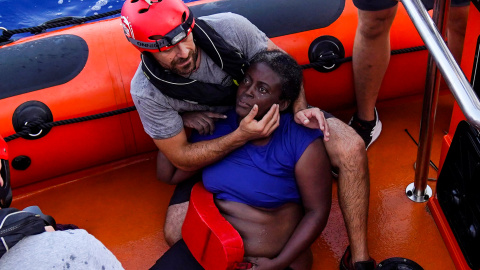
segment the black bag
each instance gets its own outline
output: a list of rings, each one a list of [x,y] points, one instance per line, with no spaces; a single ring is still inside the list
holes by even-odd
[[[0,210],[0,258],[12,247],[26,236],[38,234],[45,232],[45,226],[48,225],[42,217],[38,214],[33,213],[24,211],[20,211],[14,208],[5,208]]]

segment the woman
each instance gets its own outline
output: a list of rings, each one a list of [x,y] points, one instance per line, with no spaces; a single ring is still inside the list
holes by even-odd
[[[240,234],[243,239],[246,259],[254,264],[254,269],[309,269],[311,265],[310,245],[319,235],[326,225],[331,203],[331,182],[330,163],[323,144],[321,131],[309,129],[296,124],[289,110],[290,105],[299,95],[302,79],[302,70],[291,57],[280,51],[266,51],[255,56],[237,92],[236,108],[228,113],[226,119],[216,122],[214,134],[207,136],[193,135],[192,140],[196,141],[216,138],[234,131],[238,126],[239,121],[245,117],[251,117],[253,106],[259,106],[255,119],[260,119],[272,108],[278,106],[281,112],[279,127],[267,138],[252,141],[233,152],[222,160],[205,168],[203,172],[203,180],[205,188],[214,194],[216,205],[223,216]],[[168,182],[178,182],[192,174],[172,169],[171,164],[165,164],[164,170],[158,172],[159,177]],[[157,263],[153,268],[164,269],[173,257],[179,258],[175,251],[181,243],[176,243]],[[177,265],[184,263],[185,259],[177,260]]]

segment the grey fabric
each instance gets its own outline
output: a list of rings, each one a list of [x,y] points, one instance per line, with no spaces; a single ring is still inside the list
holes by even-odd
[[[92,269],[102,270],[119,269],[123,269],[122,265],[110,251],[99,241],[93,236],[81,229],[73,230],[46,232],[36,235],[28,236],[19,242],[4,255],[0,260],[0,269],[19,270],[23,270],[27,269],[31,270],[60,269],[66,269],[70,270],[83,269],[87,270]]]
[[[141,119],[145,132],[154,139],[163,139],[172,137],[178,134],[183,128],[183,122],[179,113],[187,111],[206,111],[225,112],[227,107],[212,107],[190,103],[185,101],[175,99],[165,96],[150,83],[143,73],[140,65],[131,82],[131,95]],[[265,34],[258,29],[245,18],[239,15],[231,13],[221,13],[200,18],[204,20],[213,28],[231,45],[242,51],[248,59],[252,58],[255,54],[261,51],[266,50],[268,39]],[[196,80],[203,82],[227,85],[231,84],[228,74],[221,70],[207,54],[201,53],[199,68],[191,74],[190,78]]]

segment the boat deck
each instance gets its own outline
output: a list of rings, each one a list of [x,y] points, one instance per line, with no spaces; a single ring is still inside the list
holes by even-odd
[[[39,205],[45,214],[53,215],[59,224],[72,223],[94,235],[114,253],[126,269],[148,269],[167,249],[162,230],[166,208],[174,187],[161,183],[155,179],[155,161],[156,153],[150,153],[51,180],[48,188],[39,189],[37,185],[14,190],[14,200],[12,206],[20,209],[32,205]],[[405,196],[405,189],[414,179],[413,165],[416,159],[417,147],[405,131],[407,128],[414,138],[418,138],[422,103],[421,97],[416,96],[397,100],[385,101],[378,104],[378,109],[383,125],[382,135],[368,150],[371,179],[371,187],[369,221],[369,246],[372,257],[379,262],[390,257],[404,257],[415,261],[426,270],[456,269],[455,268],[426,204],[412,202]],[[338,263],[348,243],[346,232],[336,196],[336,185],[334,182],[334,194],[332,208],[326,229],[313,245],[314,261],[314,269],[338,269]],[[442,94],[439,101],[432,154],[432,160],[438,167],[442,137],[448,129],[453,102],[451,94]],[[341,119],[347,121],[353,111],[333,112]],[[435,191],[435,181],[428,181],[429,186]],[[430,177],[437,178],[436,173],[432,169]]]

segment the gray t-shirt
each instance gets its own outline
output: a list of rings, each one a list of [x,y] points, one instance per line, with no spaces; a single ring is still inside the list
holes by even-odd
[[[101,270],[124,269],[121,264],[117,259],[102,243],[82,229],[61,231],[45,232],[40,234],[28,236],[24,238],[20,241],[1,257],[0,262],[0,269],[19,270],[34,269],[65,269],[74,270],[79,269],[86,270],[90,269]]]
[[[227,109],[224,107],[212,107],[187,102],[182,100],[174,99],[164,95],[152,85],[144,75],[140,64],[131,82],[131,95],[141,119],[145,132],[154,139],[163,139],[172,137],[180,133],[183,128],[183,122],[179,113],[187,111],[208,111],[223,112]],[[243,52],[247,59],[251,59],[256,53],[267,49],[268,37],[245,18],[239,15],[231,13],[221,13],[202,17],[201,18],[213,28],[232,46]],[[231,84],[232,80],[228,79],[229,75],[219,68],[206,53],[201,52],[200,63],[198,69],[188,78],[203,82],[226,85]]]

